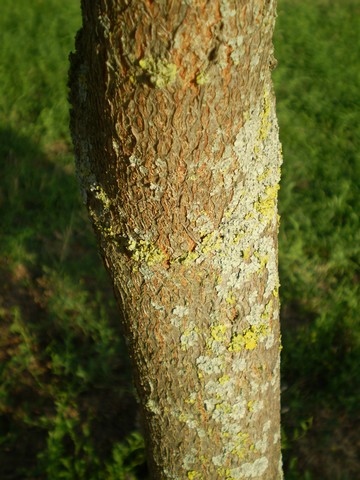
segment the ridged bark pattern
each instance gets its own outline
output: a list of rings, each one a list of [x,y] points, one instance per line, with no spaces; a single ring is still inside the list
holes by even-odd
[[[273,63],[272,42],[276,6],[273,0],[135,0],[82,0],[83,27],[78,36],[70,74],[72,112],[71,123],[79,180],[105,263],[110,274],[123,316],[145,421],[150,468],[154,479],[233,480],[251,478],[273,480],[282,479],[279,422],[279,316],[277,258],[277,197],[281,156],[270,71]]]

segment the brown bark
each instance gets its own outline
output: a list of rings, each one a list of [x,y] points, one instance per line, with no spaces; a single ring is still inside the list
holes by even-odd
[[[105,264],[111,276],[124,320],[145,420],[150,468],[154,479],[233,479],[252,478],[272,480],[282,479],[279,426],[279,315],[277,261],[277,195],[281,157],[270,72],[272,57],[272,35],[275,18],[275,2],[271,0],[136,0],[82,0],[83,27],[78,36],[70,76],[72,115],[71,125],[77,161],[77,171]]]

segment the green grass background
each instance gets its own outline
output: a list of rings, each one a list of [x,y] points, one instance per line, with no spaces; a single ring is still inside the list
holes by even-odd
[[[24,479],[145,480],[143,443],[137,422],[136,402],[110,284],[102,267],[76,184],[68,127],[67,81],[68,57],[81,19],[77,0],[2,0],[0,12],[0,223],[0,479]],[[283,453],[286,480],[355,480],[360,477],[360,331],[359,314],[360,204],[359,113],[360,65],[359,54],[360,9],[357,0],[279,0],[275,47],[279,65],[274,74],[284,155],[281,197],[280,261],[283,341],[282,366]]]

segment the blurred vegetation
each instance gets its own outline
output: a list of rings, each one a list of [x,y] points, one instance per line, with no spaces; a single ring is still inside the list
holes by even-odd
[[[279,66],[274,75],[278,104],[278,112],[284,155],[282,186],[280,193],[280,212],[282,216],[279,256],[281,282],[283,349],[282,361],[283,391],[282,397],[284,458],[288,480],[303,479],[355,480],[360,477],[360,322],[360,182],[360,43],[360,6],[357,1],[347,0],[286,1],[280,0],[275,45]]]
[[[0,317],[0,479],[28,479],[145,480],[144,448],[138,425],[136,401],[112,290],[101,264],[76,184],[68,127],[67,82],[68,58],[80,20],[78,0],[16,0],[2,0],[0,23],[0,158],[2,175],[0,189]],[[354,480],[360,476],[360,385],[359,262],[360,238],[359,79],[360,73],[359,6],[357,0],[280,0],[275,45],[279,65],[274,74],[284,154],[283,178],[280,199],[282,222],[280,233],[280,260],[283,344],[283,432],[284,462],[287,480]]]

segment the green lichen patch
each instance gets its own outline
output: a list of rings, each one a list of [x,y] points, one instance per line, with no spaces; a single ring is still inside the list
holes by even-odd
[[[90,190],[94,195],[96,199],[100,201],[102,205],[104,210],[108,210],[110,208],[111,202],[103,188],[99,185],[95,184],[90,186]]]
[[[236,436],[235,445],[234,443],[233,449],[231,452],[232,454],[237,456],[240,460],[244,458],[248,452],[250,448],[249,435],[248,433],[239,432]]]
[[[204,85],[208,83],[209,83],[210,80],[208,74],[207,76],[206,72],[199,72],[196,76],[195,80],[197,85]]]
[[[268,332],[268,325],[262,323],[258,325],[253,325],[247,329],[243,330],[243,332],[239,334],[234,335],[231,340],[228,350],[231,351],[238,352],[244,349],[249,350],[255,349],[258,345],[259,341],[263,339]]]
[[[265,191],[265,197],[255,203],[255,208],[258,213],[268,221],[272,219],[275,213],[277,197],[277,193],[280,187],[277,183],[275,185],[267,187]]]
[[[198,327],[196,327],[194,322],[189,322],[189,324],[184,331],[180,338],[181,344],[181,349],[185,351],[189,349],[187,348],[193,347],[197,344],[199,337],[199,335],[200,331]]]
[[[216,341],[221,342],[225,340],[226,338],[226,334],[227,328],[225,325],[219,324],[220,325],[215,325],[210,328],[211,337]]]
[[[268,320],[272,314],[273,312],[273,299],[271,298],[267,304],[265,306],[264,312],[262,313],[261,318],[263,320]]]
[[[192,471],[187,472],[187,478],[190,480],[201,480],[203,479],[203,475],[201,473],[194,470],[190,470]]]
[[[203,238],[201,243],[200,245],[200,249],[201,253],[205,254],[205,255],[209,253],[218,251],[221,249],[222,243],[222,239],[219,235],[217,231],[215,231],[210,233]]]
[[[129,242],[127,249],[131,252],[131,256],[133,260],[139,263],[144,263],[149,266],[152,266],[164,262],[166,259],[166,255],[158,248],[150,242],[143,240],[137,241],[133,240]]]
[[[173,83],[175,80],[177,72],[177,68],[175,64],[167,62],[161,59],[155,59],[151,56],[142,58],[139,62],[139,64],[142,70],[146,72],[149,76],[150,82],[154,85],[159,88],[163,88],[169,84]]]
[[[189,265],[195,262],[199,257],[199,253],[195,251],[189,251],[191,252],[187,252],[179,257],[178,257],[173,261],[170,263],[184,265]]]
[[[261,255],[257,252],[254,252],[254,255],[258,260],[260,264],[259,266],[258,273],[260,273],[266,266],[269,260],[269,255]]]
[[[206,256],[220,252],[222,248],[223,244],[223,239],[218,230],[216,230],[202,237],[201,241],[196,245],[195,249],[184,253],[184,254],[174,259],[171,263],[173,264],[190,265],[201,259],[201,260]]]

